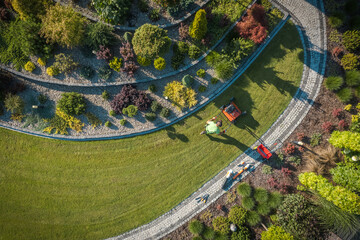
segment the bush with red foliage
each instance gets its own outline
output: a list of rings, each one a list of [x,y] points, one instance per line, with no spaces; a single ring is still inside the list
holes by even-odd
[[[216,206],[217,210],[222,211],[224,211],[224,206],[220,204],[219,204]]]
[[[135,76],[134,75],[134,74],[139,67],[135,62],[135,55],[133,51],[133,49],[130,43],[128,42],[122,42],[122,46],[120,48],[120,53],[124,60],[124,66],[121,70],[123,71],[121,72],[125,72],[131,77]]]
[[[290,184],[289,186],[285,181],[283,181],[279,184],[278,188],[281,194],[285,194],[289,193],[290,188]]]
[[[182,22],[178,30],[179,32],[179,34],[180,40],[184,40],[188,38],[189,34],[189,27],[188,25],[184,25]]]
[[[336,48],[333,48],[331,52],[332,54],[332,56],[337,57],[342,53],[343,53],[343,49],[339,47],[334,47]]]
[[[305,134],[303,132],[299,132],[298,134],[297,132],[297,137],[298,141],[303,141],[305,137]]]
[[[300,147],[297,149],[301,152],[304,152],[305,150],[305,148],[304,147]]]
[[[252,18],[254,18],[256,22],[261,23],[259,24],[267,28],[268,24],[266,17],[266,13],[265,9],[262,5],[256,4],[254,4],[248,11],[248,15],[252,16]]]
[[[96,53],[97,59],[103,59],[107,61],[109,61],[113,56],[109,48],[108,48],[104,46],[101,45],[100,44],[99,49]]]
[[[335,108],[334,110],[333,108],[332,115],[333,117],[338,118],[339,118],[339,119],[343,117],[343,110],[340,108]]]
[[[340,130],[344,130],[348,128],[349,124],[343,119],[339,121],[338,126]]]
[[[283,150],[285,153],[286,154],[290,155],[291,154],[295,153],[295,146],[293,144],[289,143],[288,144]]]
[[[322,124],[322,128],[325,132],[330,133],[334,128],[333,124],[330,122],[325,122]]]
[[[267,32],[266,28],[261,25],[259,25],[254,28],[250,30],[250,36],[249,38],[257,44],[259,44],[263,42],[267,36]]]
[[[285,167],[281,168],[281,171],[285,178],[286,177],[290,177],[292,175],[292,171],[288,168],[283,168]]]
[[[274,177],[270,177],[267,181],[267,183],[271,188],[276,189],[278,188],[279,184],[279,183]]]
[[[142,91],[138,91],[134,86],[130,85],[127,85],[123,86],[119,94],[118,93],[110,103],[111,108],[118,114],[122,114],[122,109],[128,107],[129,105],[133,105],[137,106],[139,110],[145,110],[149,108],[152,102],[148,97],[146,93]]]

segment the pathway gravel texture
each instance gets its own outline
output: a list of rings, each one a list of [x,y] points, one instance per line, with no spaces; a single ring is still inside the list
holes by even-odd
[[[284,142],[299,124],[303,119],[311,107],[320,89],[326,64],[326,34],[324,9],[322,0],[273,0],[272,2],[276,5],[283,11],[289,13],[297,26],[302,39],[304,50],[304,67],[301,85],[299,89],[287,108],[272,126],[261,138],[264,143],[269,146],[276,141]],[[262,160],[257,152],[251,149],[260,143],[258,141],[212,179],[206,183],[199,189],[173,209],[151,222],[128,232],[109,239],[158,239],[171,232],[189,220],[194,216],[203,210],[225,193],[221,188],[223,183],[226,172],[231,169],[236,172],[240,170],[240,162],[245,161],[245,164],[251,164],[252,170],[259,165]],[[196,202],[195,198],[209,193],[209,198],[206,204]],[[241,175],[243,179],[250,172],[248,171]]]

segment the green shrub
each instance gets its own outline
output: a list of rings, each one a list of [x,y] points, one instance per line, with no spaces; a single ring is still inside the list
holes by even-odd
[[[11,4],[13,8],[19,15],[22,20],[27,20],[30,18],[35,17],[39,17],[39,16],[44,14],[46,10],[46,9],[50,4],[51,2],[47,0],[11,0]]]
[[[199,69],[196,73],[198,77],[202,78],[205,77],[206,71],[203,69]]]
[[[264,165],[262,168],[262,173],[269,175],[273,173],[272,168],[272,167],[268,165]]]
[[[154,65],[155,69],[159,70],[160,71],[165,69],[166,65],[165,59],[161,57],[158,58],[154,61]]]
[[[220,80],[216,78],[211,78],[210,82],[212,83],[210,84],[215,84]]]
[[[315,133],[311,136],[310,141],[310,145],[313,147],[318,146],[320,143],[322,136],[322,134],[320,133]]]
[[[190,59],[196,59],[200,57],[202,53],[201,49],[195,45],[190,45],[189,47],[188,54]]]
[[[4,107],[5,107],[7,111],[9,111],[13,114],[20,114],[23,112],[24,106],[25,105],[24,102],[20,96],[12,94],[7,94],[4,100]]]
[[[175,43],[173,46],[173,55],[171,59],[171,64],[172,68],[176,70],[183,64],[184,64],[185,56],[185,54],[181,52],[180,51],[178,46],[179,45]]]
[[[278,226],[274,225],[270,227],[269,227],[267,231],[263,231],[261,234],[261,239],[264,240],[275,240],[273,239],[280,240],[293,240],[294,238],[291,234],[287,233],[284,229]]]
[[[328,77],[325,81],[325,87],[329,90],[339,90],[343,84],[344,82],[343,78],[340,76],[332,76]]]
[[[209,66],[213,67],[218,78],[222,79],[226,79],[230,78],[233,74],[234,68],[233,61],[229,56],[224,54],[220,54],[214,51],[213,51],[205,58],[206,62]]]
[[[237,190],[238,194],[243,197],[250,197],[252,192],[252,190],[251,186],[247,183],[243,182],[238,185]]]
[[[25,64],[24,69],[29,72],[30,72],[34,71],[36,67],[35,64],[30,61],[29,61]]]
[[[149,24],[144,24],[135,31],[132,41],[134,52],[138,55],[145,57],[152,61],[155,57],[159,56],[163,56],[170,48],[171,42],[170,38],[167,35],[167,31],[160,28],[156,26]]]
[[[358,86],[355,90],[354,92],[356,97],[360,98],[360,86]]]
[[[123,38],[126,42],[131,43],[131,42],[133,35],[131,32],[126,32],[123,34]]]
[[[114,24],[123,24],[129,15],[132,3],[132,0],[91,0],[91,4],[95,9],[100,17],[100,18],[109,23]]]
[[[85,113],[85,115],[88,121],[93,128],[97,128],[96,127],[101,125],[102,123],[102,121],[95,115],[92,113],[89,112]]]
[[[107,80],[111,77],[112,73],[112,71],[109,66],[102,66],[104,67],[100,67],[98,70],[98,74],[100,79],[102,79],[106,81]]]
[[[250,233],[249,229],[245,226],[238,226],[238,230],[237,231],[232,233],[231,236],[231,240],[248,240],[252,239],[250,237]]]
[[[353,163],[350,163],[346,164],[341,164],[339,165],[335,168],[330,169],[330,173],[332,174],[332,178],[334,182],[352,191],[359,192],[360,192],[360,180],[359,182],[360,176],[360,170],[359,166]]]
[[[81,94],[74,92],[70,92],[68,93],[62,93],[62,98],[58,101],[57,106],[60,110],[66,114],[71,115],[78,115],[84,113],[86,109],[86,103],[84,98]]]
[[[238,63],[239,62],[246,57],[250,55],[253,51],[255,47],[255,43],[251,40],[242,38],[240,37],[241,38],[236,38],[232,39],[230,43],[226,46],[225,50],[230,57],[236,62]]]
[[[152,101],[151,106],[152,113],[153,111],[154,113],[158,111],[158,110],[162,108],[161,104],[160,104],[156,101]]]
[[[38,60],[37,61],[40,66],[46,66],[46,60],[42,58],[38,58]]]
[[[346,84],[349,86],[356,86],[360,84],[360,71],[356,71],[354,70],[352,71],[346,71],[346,72],[345,76],[346,74],[345,80],[346,78]]]
[[[228,234],[230,231],[230,220],[227,218],[222,216],[218,216],[212,221],[212,225],[213,225],[215,231],[218,231],[223,234]]]
[[[246,209],[242,208],[241,206],[235,205],[230,209],[228,217],[230,221],[239,226],[243,225],[245,222],[247,212]]]
[[[151,122],[155,120],[157,116],[156,113],[152,112],[148,113],[145,114],[145,118],[149,121],[151,121]]]
[[[204,231],[203,231],[202,235],[205,239],[210,240],[214,239],[215,235],[215,231],[211,228],[209,227],[205,227]]]
[[[110,26],[103,23],[99,21],[100,22],[92,23],[88,24],[86,30],[86,42],[85,40],[86,45],[90,47],[93,50],[98,51],[100,45],[103,46],[109,46],[113,44],[115,40],[115,37],[113,33],[113,27]]]
[[[360,30],[355,30],[351,31],[347,31],[343,34],[342,39],[343,39],[343,43],[345,47],[347,50],[352,52],[356,51],[360,49]]]
[[[62,46],[65,46],[69,48],[80,45],[82,45],[85,34],[85,25],[87,22],[86,18],[82,16],[78,13],[70,6],[63,6],[59,4],[50,7],[46,13],[46,15],[42,17],[42,22],[41,33],[48,41],[53,43],[57,43]]]
[[[150,20],[154,22],[159,20],[160,18],[160,13],[159,9],[152,9],[149,14],[148,16]]]
[[[43,105],[44,104],[47,102],[48,98],[46,95],[42,94],[40,94],[39,96],[38,94],[38,99],[39,103]]]
[[[57,55],[55,55],[55,61],[53,65],[53,67],[57,69],[59,72],[60,73],[69,73],[73,70],[78,66],[78,63],[77,63],[73,60],[71,56],[66,56],[65,54],[61,53]]]
[[[127,122],[127,120],[125,119],[121,119],[120,121],[120,125],[124,126]]]
[[[250,227],[253,227],[257,225],[261,222],[261,216],[256,212],[254,211],[250,211],[247,213],[246,222]]]
[[[114,57],[111,61],[110,59],[109,66],[109,67],[115,71],[120,72],[121,70],[122,65],[123,67],[123,60],[120,58]]]
[[[191,87],[194,81],[194,78],[190,75],[185,75],[182,79],[182,84],[186,87]]]
[[[254,198],[257,202],[261,203],[265,203],[268,200],[269,194],[267,190],[263,188],[255,188],[254,193]]]
[[[328,140],[330,144],[331,144],[335,147],[340,148],[345,148],[355,152],[360,152],[360,143],[359,145],[360,139],[360,133],[353,132],[347,131],[334,131],[334,133],[333,131],[329,140]]]
[[[344,55],[341,60],[341,64],[345,70],[352,70],[357,69],[360,63],[359,62],[359,58],[355,54],[351,53]]]
[[[137,114],[138,110],[138,108],[137,107],[133,105],[129,105],[128,107],[124,108],[123,108],[122,112],[124,115],[128,115],[129,117],[133,117]]]
[[[271,210],[271,209],[267,203],[259,203],[256,208],[257,213],[261,214],[259,215],[265,216],[269,215],[269,214]]]
[[[196,12],[194,20],[189,27],[189,36],[195,39],[200,40],[205,37],[207,30],[207,24],[206,13],[204,9],[201,9]]]
[[[198,93],[199,91],[201,93],[206,91],[207,87],[203,85],[200,85],[198,89]]]
[[[139,65],[144,66],[149,66],[151,64],[151,60],[145,57],[139,56],[137,56],[137,63],[138,61]]]
[[[104,127],[111,127],[112,125],[113,124],[109,121],[106,121],[104,125],[106,126]]]
[[[110,110],[109,113],[109,115],[113,117],[116,116],[116,112],[114,110]]]
[[[246,196],[242,198],[242,207],[243,207],[247,210],[252,210],[254,208],[255,204],[254,199],[253,201],[252,197],[246,197]]]
[[[166,97],[170,100],[171,100],[173,104],[181,110],[182,109],[186,107],[190,108],[196,105],[197,103],[196,97],[196,93],[193,89],[185,87],[184,85],[177,81],[175,81],[168,83],[165,87],[164,94],[163,92],[164,97]]]
[[[87,66],[83,65],[80,67],[80,71],[79,75],[84,78],[89,79],[90,79],[94,76],[95,72],[93,68],[91,66]]]
[[[181,42],[181,41],[177,43],[178,49],[181,53],[186,54],[188,53],[189,49],[189,44],[185,42]]]
[[[342,89],[338,92],[336,94],[339,99],[343,102],[345,103],[351,100],[353,96],[352,89],[350,88],[344,88]]]
[[[350,213],[360,215],[360,197],[356,194],[347,189],[340,186],[334,186],[325,178],[312,172],[307,172],[299,175],[299,181],[306,187],[319,193],[323,197],[327,200],[332,202],[341,209]],[[360,146],[359,144],[356,145]],[[359,136],[360,138],[360,133]]]
[[[334,28],[338,28],[342,26],[344,22],[344,17],[342,17],[343,15],[336,14],[336,15],[331,16],[328,18],[330,26]]]
[[[108,91],[104,90],[102,93],[102,97],[104,100],[108,100],[110,97],[110,95]]]
[[[46,73],[50,76],[54,76],[59,74],[59,70],[53,66],[51,66],[46,69]]]
[[[199,235],[203,232],[204,228],[203,222],[202,224],[201,222],[197,220],[192,220],[194,221],[189,222],[188,228],[191,233],[195,235]]]
[[[170,110],[167,108],[162,108],[161,113],[160,111],[160,116],[165,117],[163,118],[168,118],[170,114]]]
[[[288,161],[293,163],[297,166],[299,166],[301,162],[301,158],[297,156],[292,156],[288,158]]]
[[[273,209],[278,208],[281,203],[282,203],[282,199],[283,197],[281,193],[277,192],[272,192],[269,194],[269,198],[267,202],[268,206]]]
[[[148,89],[149,91],[155,93],[153,92],[157,92],[157,89],[155,85],[154,84],[150,84],[152,85],[149,85]]]

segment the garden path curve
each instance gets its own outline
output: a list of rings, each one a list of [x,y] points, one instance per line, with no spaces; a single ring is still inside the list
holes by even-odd
[[[326,37],[326,25],[324,11],[323,0],[270,0],[281,10],[290,14],[299,31],[304,48],[304,67],[302,79],[299,89],[287,108],[271,127],[261,138],[266,145],[270,145],[277,140],[285,141],[295,129],[306,115],[313,103],[320,89],[326,65],[326,52],[327,48]],[[261,163],[261,158],[256,152],[251,149],[259,143],[257,142],[236,159],[232,163],[185,200],[168,212],[149,223],[123,234],[109,239],[120,239],[124,240],[133,239],[139,240],[148,239],[158,239],[173,231],[188,221],[194,216],[205,209],[226,192],[221,189],[226,172],[231,169],[238,172],[240,168],[238,165],[241,161],[251,164],[253,169]],[[205,194],[210,194],[209,198],[206,204],[196,202],[194,199]],[[242,177],[250,173],[247,171]]]

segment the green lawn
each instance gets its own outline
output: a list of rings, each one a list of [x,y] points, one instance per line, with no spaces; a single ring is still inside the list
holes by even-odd
[[[303,51],[298,32],[294,26],[288,23],[248,70],[232,87],[205,108],[180,123],[161,131],[148,135],[121,140],[88,142],[76,142],[49,140],[0,129],[0,239],[99,239],[117,235],[148,222],[169,210],[188,196],[232,161],[256,140],[243,129],[245,125],[249,127],[259,136],[265,132],[283,111],[296,91],[301,79]],[[218,113],[218,107],[227,102],[231,96],[235,96],[238,106],[249,113],[228,131],[228,135],[217,137],[200,136],[205,121]]]

